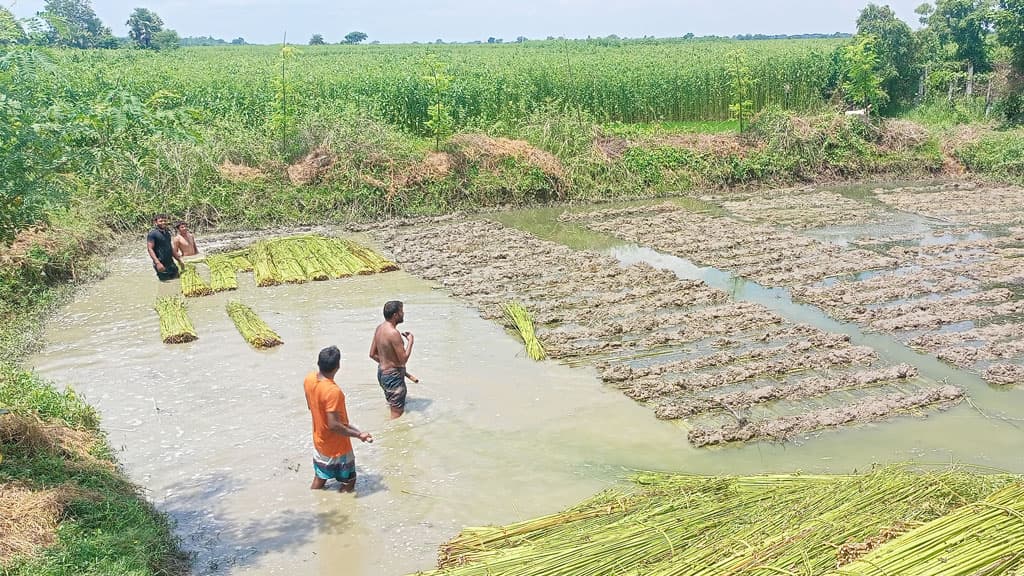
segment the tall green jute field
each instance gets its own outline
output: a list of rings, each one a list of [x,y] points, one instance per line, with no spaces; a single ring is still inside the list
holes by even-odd
[[[755,111],[771,104],[801,112],[821,105],[828,83],[839,74],[833,52],[844,40],[820,39],[758,41],[706,40],[676,41],[545,41],[516,44],[439,45],[300,46],[284,70],[291,89],[287,105],[300,113],[354,105],[389,123],[415,131],[422,130],[431,100],[431,86],[422,79],[428,58],[441,62],[452,81],[446,98],[458,127],[520,118],[551,101],[588,112],[595,120],[628,122],[718,120],[729,118],[730,89],[727,68],[731,56],[741,52],[754,80],[753,99]],[[193,47],[170,52],[120,51],[67,52],[62,55],[74,73],[73,90],[100,93],[119,86],[145,98],[165,89],[179,94],[185,105],[215,116],[258,127],[278,109],[276,82],[281,78],[280,46]]]

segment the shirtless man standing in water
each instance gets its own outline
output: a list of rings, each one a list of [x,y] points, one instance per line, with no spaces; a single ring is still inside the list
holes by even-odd
[[[388,301],[383,308],[384,321],[376,329],[368,356],[378,363],[377,379],[385,394],[392,419],[398,418],[404,413],[407,391],[405,382],[407,361],[413,349],[414,337],[411,332],[399,332],[396,326],[404,321],[404,307],[401,301]],[[403,335],[408,341],[403,343]]]
[[[185,257],[197,255],[198,251],[194,236],[189,230],[186,222],[180,221],[175,224],[177,235],[173,238],[172,243],[175,255],[180,259]]]

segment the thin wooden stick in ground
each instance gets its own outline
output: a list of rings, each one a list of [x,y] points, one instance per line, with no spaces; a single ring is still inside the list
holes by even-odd
[[[284,344],[280,338],[251,308],[237,301],[229,301],[226,306],[227,313],[244,339],[253,346],[260,349],[269,348]]]
[[[188,316],[184,300],[178,296],[159,298],[154,307],[159,315],[162,342],[170,344],[192,342],[198,337]]]

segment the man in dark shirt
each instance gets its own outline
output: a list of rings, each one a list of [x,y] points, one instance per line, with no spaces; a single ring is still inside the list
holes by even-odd
[[[147,234],[147,247],[148,253],[158,277],[162,281],[169,280],[179,277],[179,267],[175,265],[175,260],[184,267],[180,259],[174,254],[171,235],[169,229],[169,217],[164,214],[159,214],[154,217],[154,228]]]

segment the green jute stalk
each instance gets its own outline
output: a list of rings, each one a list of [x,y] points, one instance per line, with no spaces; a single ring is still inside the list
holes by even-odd
[[[263,242],[259,242],[252,246],[250,250],[250,259],[252,264],[257,286],[262,287],[277,285],[281,283],[281,278],[269,251],[267,244]]]
[[[213,291],[209,285],[198,275],[197,266],[193,263],[185,263],[180,275],[180,284],[182,294],[187,297],[194,297],[212,295]]]
[[[508,302],[503,308],[506,321],[510,329],[513,329],[520,337],[525,345],[527,353],[533,360],[541,360],[545,358],[546,354],[543,346],[535,334],[533,317],[520,302]]]
[[[823,575],[835,569],[845,545],[859,544],[897,527],[917,527],[1022,481],[1021,476],[972,474],[956,468],[924,473],[902,466],[889,466],[861,475],[825,476],[784,475],[745,477],[710,477],[638,473],[631,488],[609,490],[567,512],[506,526],[468,529],[440,549],[439,570],[429,576],[467,576],[471,574],[501,574],[505,576],[588,576],[602,574],[643,574],[647,576],[774,576],[790,574]],[[995,554],[1005,552],[1007,543],[998,541]],[[974,526],[989,527],[983,518]],[[968,558],[976,566],[982,562]]]
[[[260,349],[270,348],[283,344],[279,336],[249,307],[237,301],[232,301],[227,302],[226,309],[227,313],[244,339],[253,346]]]
[[[298,237],[290,239],[288,246],[292,254],[300,264],[307,279],[315,281],[324,281],[329,279],[330,275],[322,264],[317,256],[317,246],[319,243],[316,237]]]
[[[307,280],[305,272],[294,254],[288,244],[287,239],[276,239],[267,241],[266,243],[272,259],[279,273],[281,281],[294,284],[301,283],[305,283]]]
[[[154,308],[159,316],[161,336],[163,342],[169,344],[185,343],[195,341],[198,337],[188,316],[184,300],[178,296],[170,296],[157,299]]]
[[[902,576],[972,576],[982,574],[989,576],[1019,574],[1018,570],[1024,570],[1024,481],[1010,485],[982,501],[967,504],[953,513],[934,520],[883,545],[857,561],[837,569],[831,576],[883,576],[889,574],[898,574]]]

